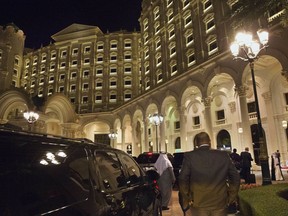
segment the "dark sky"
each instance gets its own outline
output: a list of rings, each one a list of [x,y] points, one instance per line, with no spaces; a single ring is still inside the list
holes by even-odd
[[[40,48],[41,44],[44,46],[48,45],[51,40],[51,36],[74,23],[97,26],[105,33],[108,31],[111,32],[121,30],[133,31],[135,30],[139,31],[140,29],[138,20],[141,12],[141,4],[142,0],[48,0],[44,1],[38,0],[4,0],[0,5],[1,9],[0,16],[0,25],[4,26],[5,25],[12,22],[22,30],[23,30],[26,36],[25,46],[31,48]]]

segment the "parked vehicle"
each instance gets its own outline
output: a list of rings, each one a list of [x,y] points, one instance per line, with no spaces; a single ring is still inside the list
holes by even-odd
[[[151,170],[155,170],[155,169],[154,165],[158,158],[160,154],[159,152],[143,152],[137,157],[137,161],[140,166],[146,171]],[[172,164],[173,164],[173,157],[170,153],[166,153],[168,157]]]
[[[111,215],[124,216],[151,215],[155,216],[162,215],[161,210],[161,196],[155,182],[159,176],[155,171],[145,172],[135,161],[131,156],[124,152],[113,148],[107,145],[93,143],[84,139],[70,139],[41,134],[30,133],[21,131],[18,132],[0,128],[0,216],[30,216],[37,215],[60,216],[106,216]]]

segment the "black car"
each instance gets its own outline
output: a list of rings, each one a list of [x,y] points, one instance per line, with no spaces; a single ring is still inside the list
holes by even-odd
[[[155,170],[155,169],[154,165],[158,158],[160,154],[159,152],[143,152],[138,156],[136,161],[137,161],[140,166],[146,171],[151,170]],[[166,153],[168,157],[168,158],[171,162],[173,165],[173,157],[170,153]]]
[[[76,140],[40,134],[33,134],[26,132],[16,132],[0,128],[0,216],[30,216],[37,215],[60,216],[108,216],[113,215],[126,216],[147,215],[151,216],[162,215],[161,210],[161,196],[154,182],[158,179],[156,171],[145,172],[135,161],[131,156],[120,150],[114,149],[107,145],[97,144],[84,140]]]

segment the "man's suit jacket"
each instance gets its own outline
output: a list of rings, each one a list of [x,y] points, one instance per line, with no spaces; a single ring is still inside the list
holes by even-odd
[[[208,210],[221,209],[226,208],[229,203],[236,200],[240,184],[240,177],[228,153],[224,151],[210,149],[210,147],[201,147],[190,152],[185,153],[179,178],[179,189],[183,200],[184,210],[190,201],[193,201],[193,207],[198,208],[204,208]]]
[[[251,161],[253,161],[252,157],[250,153],[246,151],[242,152],[241,152],[240,156],[242,161],[242,166],[245,167],[251,167],[252,165],[251,166]]]

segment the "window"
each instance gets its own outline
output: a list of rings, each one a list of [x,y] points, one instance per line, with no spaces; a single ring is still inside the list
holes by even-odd
[[[128,61],[126,60],[131,60],[132,59],[131,52],[125,52],[124,57],[125,60]]]
[[[116,102],[116,100],[117,96],[115,92],[111,92],[109,98],[109,102]]]
[[[70,76],[71,80],[75,80],[77,77],[77,73],[75,72],[71,72],[71,78]]]
[[[101,176],[101,180],[100,180],[102,184],[107,191],[114,191],[125,186],[126,186],[126,179],[121,167],[122,166],[115,153],[107,151],[96,150],[94,153],[96,159],[95,166],[98,166],[100,172],[99,173]]]
[[[115,53],[111,53],[110,57],[110,61],[116,61],[117,59],[117,54]]]
[[[103,42],[99,42],[98,44],[97,42],[97,51],[103,51],[104,47]]]
[[[50,65],[50,71],[56,70],[55,69],[55,63],[53,61]]]
[[[14,61],[14,65],[18,65],[19,63],[19,58],[17,57],[15,57]]]
[[[146,79],[145,82],[145,90],[151,89],[150,88],[150,79]]]
[[[82,99],[82,103],[84,104],[88,103],[88,96],[83,96]]]
[[[78,55],[78,48],[74,48],[72,51],[72,55],[74,55],[74,56]]]
[[[70,100],[71,103],[74,104],[75,104],[75,100],[76,101],[74,97],[71,97]]]
[[[96,76],[102,76],[103,74],[103,69],[101,68],[97,68],[96,71]]]
[[[183,0],[183,8],[187,7],[190,3],[190,0]]]
[[[25,66],[27,69],[30,65],[30,61],[27,59],[25,62]]]
[[[72,60],[72,67],[73,67],[77,66],[78,62],[77,60]]]
[[[49,83],[53,83],[54,81],[54,75],[50,75],[49,79]]]
[[[144,30],[147,30],[148,28],[148,19],[145,19],[143,22]]]
[[[114,50],[117,49],[117,41],[111,41],[110,45],[110,49]]]
[[[125,92],[124,95],[124,100],[127,101],[131,99],[132,97],[132,96],[131,92]]]
[[[247,103],[248,112],[249,114],[252,113],[256,113],[256,104],[254,100],[253,102],[251,102]]]
[[[47,58],[47,57],[46,53],[43,53],[41,58],[41,62],[46,62]]]
[[[217,116],[217,120],[221,120],[225,119],[225,115],[224,110],[220,110],[216,112]]]
[[[118,156],[123,163],[122,163],[126,171],[127,171],[128,177],[125,182],[129,182],[132,185],[137,184],[141,182],[142,175],[141,174],[141,170],[140,170],[138,165],[127,155],[119,152],[118,155]]]
[[[33,59],[33,65],[36,65],[38,61],[38,57],[36,56],[34,56]]]
[[[193,51],[191,54],[190,52],[187,56],[188,62],[188,66],[190,66],[196,63],[195,54]]]
[[[130,49],[132,47],[132,43],[131,40],[125,40],[124,43],[124,48],[126,49]]]
[[[193,116],[193,125],[198,126],[196,125],[200,125],[200,117],[199,116],[195,116],[194,118]]]
[[[99,94],[95,96],[95,102],[97,103],[101,103],[102,101],[102,95]]]
[[[206,29],[206,33],[208,33],[212,31],[215,27],[214,16],[214,14],[208,14],[210,15],[206,16],[204,20]]]
[[[157,20],[158,19],[160,15],[159,11],[159,7],[156,7],[153,12],[154,14],[154,20]]]
[[[131,65],[128,65],[124,67],[124,73],[127,74],[131,74],[132,70]]]
[[[159,33],[160,29],[160,24],[161,23],[157,22],[154,24],[155,34]]]
[[[167,13],[167,17],[168,23],[172,21],[174,17],[173,10],[174,9],[169,9]]]
[[[99,79],[96,80],[95,88],[98,89],[102,89],[103,81]]]
[[[168,29],[169,39],[171,39],[175,36],[175,32],[174,27],[170,27],[169,31]]]
[[[214,35],[210,35],[206,41],[208,48],[208,54],[211,55],[218,51],[218,47],[216,39],[216,36]]]
[[[103,62],[103,56],[104,55],[101,54],[97,55],[97,62]]]
[[[174,124],[174,130],[180,130],[180,121],[175,121]]]
[[[83,76],[84,78],[88,78],[89,76],[89,70],[85,70],[84,72],[83,70]]]
[[[110,75],[116,75],[117,73],[117,68],[115,67],[111,67],[110,70]]]
[[[157,50],[161,47],[161,42],[160,38],[157,38],[155,42],[156,51]]]
[[[163,74],[161,70],[157,71],[157,83],[158,83],[162,82],[163,78]]]
[[[175,62],[174,62],[170,65],[171,69],[171,76],[175,75],[177,72],[177,66]]]
[[[85,92],[87,92],[89,89],[89,84],[87,83],[83,83],[82,91],[83,90]]]
[[[90,59],[89,58],[85,58],[84,61],[85,66],[86,65],[90,63]]]
[[[73,84],[70,86],[70,90],[71,92],[75,92],[76,90],[76,86],[77,85]]]
[[[66,62],[62,62],[61,61],[60,66],[61,69],[65,68],[66,64]]]
[[[169,45],[170,55],[170,57],[174,56],[176,54],[176,50],[175,43],[173,43]]]
[[[191,14],[188,14],[184,16],[184,23],[185,27],[186,27],[191,24],[192,24],[192,19]]]
[[[211,0],[205,0],[203,3],[204,12],[211,8],[212,6]]]
[[[187,46],[193,43],[194,41],[193,33],[190,31],[185,34],[186,42]]]
[[[64,91],[64,86],[59,86],[59,90],[57,90],[61,93],[65,92]]]
[[[156,64],[157,66],[161,65],[162,62],[161,53],[157,53],[156,56]]]
[[[60,74],[59,77],[59,81],[62,81],[62,83],[65,79],[65,74]]]
[[[52,51],[51,54],[51,60],[57,59],[56,58],[56,51]]]
[[[110,81],[110,88],[116,88],[117,86],[117,81],[113,79],[111,80]]]
[[[48,90],[48,94],[47,95],[49,96],[53,94],[53,87],[49,87]]]
[[[86,54],[90,53],[91,49],[90,46],[85,46],[84,49],[84,54]]]
[[[61,52],[61,58],[65,58],[67,56],[67,52],[68,51],[64,50],[62,51]]]
[[[131,87],[132,86],[132,82],[131,79],[126,79],[124,82],[124,86],[127,87]]]

